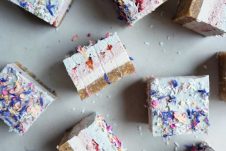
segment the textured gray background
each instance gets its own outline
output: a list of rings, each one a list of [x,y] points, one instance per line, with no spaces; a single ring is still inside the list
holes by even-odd
[[[182,146],[187,143],[202,140],[206,140],[218,151],[223,151],[226,146],[225,142],[226,138],[226,104],[218,99],[217,78],[217,61],[215,57],[215,53],[220,50],[226,50],[226,38],[216,38],[218,37],[205,38],[196,34],[173,23],[171,20],[175,13],[176,0],[172,0],[166,3],[156,12],[146,17],[140,21],[133,27],[128,27],[122,22],[118,20],[113,6],[111,0],[75,0],[69,12],[61,25],[57,30],[51,27],[16,7],[10,4],[5,0],[0,0],[0,66],[2,67],[9,62],[19,61],[26,66],[48,85],[56,90],[58,94],[58,98],[24,136],[17,136],[16,134],[8,132],[8,128],[2,122],[0,125],[0,151],[53,151],[61,138],[64,131],[90,112],[97,111],[105,115],[107,120],[113,125],[115,131],[130,151],[170,151],[174,149],[174,140]],[[146,99],[144,77],[151,75],[162,76],[185,75],[193,75],[210,74],[211,82],[210,120],[211,124],[209,135],[186,135],[174,137],[168,146],[159,138],[154,138],[148,129],[147,124],[147,114],[144,104]],[[81,102],[70,79],[67,74],[62,63],[65,54],[80,44],[87,44],[88,39],[85,35],[90,32],[94,40],[102,36],[107,32],[115,32],[116,30],[127,47],[129,53],[135,60],[137,73],[114,84],[105,89],[97,96],[91,97],[84,102]],[[75,42],[71,42],[71,37],[75,34],[79,34],[79,40]],[[144,42],[149,42],[150,46],[144,44]],[[161,47],[159,42],[164,42]]]

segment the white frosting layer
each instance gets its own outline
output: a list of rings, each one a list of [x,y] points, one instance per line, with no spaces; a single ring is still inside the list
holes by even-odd
[[[224,0],[203,0],[203,3],[200,9],[200,11],[196,20],[192,22],[184,24],[184,26],[205,36],[218,35],[223,35],[226,31],[226,1]]]
[[[54,24],[56,26],[58,25],[66,12],[71,2],[71,0],[8,0],[15,4],[23,8],[29,12],[47,22],[52,25]]]
[[[130,61],[129,56],[128,56],[126,51],[117,34],[115,32],[115,34],[97,42],[96,44],[92,46],[79,48],[79,53],[77,53],[68,58],[67,58],[63,61],[67,70],[75,85],[78,90],[84,89],[85,88],[92,83],[102,77],[106,74],[119,67]]]

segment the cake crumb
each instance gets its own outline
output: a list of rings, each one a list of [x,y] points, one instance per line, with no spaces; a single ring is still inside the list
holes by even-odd
[[[150,42],[144,42],[145,45],[150,46]]]

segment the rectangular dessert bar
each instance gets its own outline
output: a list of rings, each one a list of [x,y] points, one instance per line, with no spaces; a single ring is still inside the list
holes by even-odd
[[[219,72],[219,90],[220,98],[225,101],[226,101],[226,52],[219,52],[218,55],[218,62],[219,70],[218,68]]]
[[[186,134],[193,133],[207,133],[209,125],[209,76],[186,76],[184,77],[180,77],[152,78],[148,83],[148,93],[149,115],[149,122],[152,128],[153,136],[157,136],[168,137],[174,135]]]
[[[55,96],[52,92],[48,91],[42,83],[41,84],[31,76],[31,73],[26,70],[23,66],[18,63],[12,63],[14,64],[9,64],[1,71],[0,76],[0,118],[10,127],[10,131],[14,131],[20,134],[23,134],[28,131],[28,130],[34,122],[40,115],[54,100]]]
[[[106,86],[118,80],[127,75],[132,74],[135,70],[130,58],[127,53],[125,48],[119,38],[117,34],[115,34],[108,36],[104,39],[100,40],[95,44],[90,46],[78,47],[77,52],[70,57],[67,58],[63,61],[68,73],[73,81],[82,100],[90,96],[98,92]]]
[[[120,140],[119,141],[118,137],[113,134],[112,127],[106,123],[106,122],[102,116],[95,113],[93,113],[82,120],[69,131],[67,132],[61,141],[57,148],[60,151],[125,151]]]
[[[168,0],[114,0],[114,1],[116,4],[117,5],[120,17],[120,18],[125,20],[130,24],[132,25],[142,18],[147,15],[153,11],[166,1]]]
[[[31,13],[36,16],[45,21],[51,25],[58,27],[63,19],[66,13],[69,8],[72,1],[73,0],[8,0],[11,2],[17,5]]]
[[[180,4],[178,9],[178,13],[176,17],[175,22],[179,23],[185,27],[190,29],[200,34],[205,36],[222,35],[226,33],[226,5],[225,0],[180,0]]]
[[[186,149],[183,151],[216,151],[210,146],[209,145],[207,142],[200,142],[195,144],[190,145],[186,145]]]

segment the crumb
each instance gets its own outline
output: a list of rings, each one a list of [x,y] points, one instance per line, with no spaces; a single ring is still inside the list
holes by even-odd
[[[150,46],[150,43],[148,42],[144,42],[145,45]]]
[[[76,34],[72,36],[71,41],[73,42],[78,40],[79,36]]]
[[[159,42],[159,45],[162,47],[164,44],[164,42]]]

